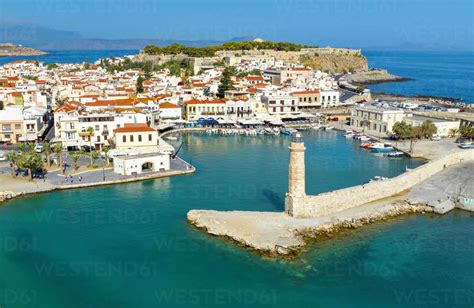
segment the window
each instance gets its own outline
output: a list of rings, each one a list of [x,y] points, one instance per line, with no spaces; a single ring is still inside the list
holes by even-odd
[[[152,134],[149,134],[148,137],[148,141],[152,141]]]
[[[21,124],[15,124],[15,128],[16,130],[21,129]],[[32,127],[30,128],[33,129],[34,128],[34,124],[31,124]],[[29,127],[27,128],[30,129]],[[27,125],[29,126],[31,125]]]
[[[130,142],[134,142],[134,136],[132,135],[130,135]]]
[[[75,133],[71,132],[67,132],[66,135],[66,139],[69,140],[74,140],[75,138]]]
[[[11,131],[11,125],[9,124],[3,124],[3,131]]]
[[[127,136],[123,135],[122,140],[125,144],[126,141],[126,137]]]
[[[99,136],[97,136],[97,142],[100,142],[101,141],[101,137]]]
[[[142,140],[142,135],[140,135],[142,134],[138,135],[138,141],[141,142]]]
[[[100,128],[99,125],[95,125],[95,131],[99,131]]]

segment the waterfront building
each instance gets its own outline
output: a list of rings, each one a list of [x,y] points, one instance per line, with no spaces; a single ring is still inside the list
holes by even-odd
[[[385,134],[392,132],[392,128],[395,123],[403,120],[406,116],[403,110],[396,108],[388,108],[380,107],[370,104],[362,106],[357,106],[352,112],[351,121],[351,125],[357,130],[361,130],[368,133],[377,134]]]
[[[9,143],[16,144],[22,142],[34,142],[40,137],[45,127],[47,110],[36,107],[27,107],[23,108],[15,107],[7,107],[3,110],[0,110],[0,141],[4,143]]]
[[[407,123],[415,127],[417,126],[421,126],[423,122],[429,120],[436,126],[437,130],[436,134],[442,137],[448,137],[451,130],[455,130],[459,129],[460,125],[460,120],[449,120],[437,118],[423,116],[417,115],[410,115],[404,118],[404,120]]]
[[[216,119],[225,117],[227,113],[226,110],[226,101],[221,99],[207,100],[192,99],[184,103],[185,119],[188,121],[196,121],[201,118],[206,119],[211,118]]]
[[[285,114],[298,113],[298,104],[297,99],[295,96],[283,93],[274,92],[270,93],[262,94],[261,100],[270,115],[279,114]]]
[[[125,123],[123,127],[117,128],[113,130],[114,135],[113,139],[114,141],[115,149],[122,150],[126,149],[131,150],[139,148],[152,148],[158,146],[158,132],[144,123]]]
[[[164,102],[159,105],[159,116],[161,120],[180,120],[182,117],[182,108],[179,106],[170,102]]]

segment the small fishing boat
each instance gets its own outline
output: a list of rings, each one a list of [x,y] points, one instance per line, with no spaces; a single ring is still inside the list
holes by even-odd
[[[379,176],[375,176],[374,178],[369,181],[371,182],[375,182],[388,180],[388,178],[387,177]]]
[[[344,136],[347,138],[352,138],[354,136],[354,132],[351,130],[349,130],[345,132]]]
[[[335,127],[328,125],[330,126],[325,126],[324,129],[327,130],[333,130],[334,128]]]
[[[400,157],[405,155],[405,153],[400,151],[396,151],[388,153],[387,152],[387,156],[390,157]]]
[[[281,134],[285,135],[290,136],[297,132],[297,130],[296,129],[286,128],[287,129],[282,129],[281,132]]]
[[[357,139],[360,140],[362,142],[367,142],[371,140],[369,137],[362,135]]]
[[[373,150],[375,152],[389,152],[394,150],[394,148],[390,146],[387,146],[383,143],[377,142],[368,147],[368,148]]]
[[[363,148],[368,148],[374,144],[372,143],[363,143],[359,146]]]
[[[311,127],[313,130],[318,130],[322,128],[322,125],[318,124],[316,124]]]

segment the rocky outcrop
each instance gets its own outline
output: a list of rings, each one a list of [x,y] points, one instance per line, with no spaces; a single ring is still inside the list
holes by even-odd
[[[355,84],[374,84],[388,82],[396,82],[407,81],[411,79],[398,76],[391,74],[386,70],[371,70],[367,71],[354,73],[350,75],[347,75],[347,82]]]
[[[186,61],[192,66],[212,65],[214,63],[221,60],[226,57],[246,57],[250,56],[261,57],[272,57],[290,63],[297,63],[305,65],[314,69],[324,71],[330,73],[339,73],[350,72],[360,70],[368,70],[368,64],[367,60],[358,49],[332,48],[305,48],[298,51],[259,50],[246,50],[218,51],[215,57],[197,58],[187,56],[183,54],[171,55],[151,55],[141,52],[135,59],[135,61],[149,61],[161,64],[167,61],[174,60]],[[198,67],[195,71],[200,69]]]
[[[46,55],[46,53],[42,51],[29,47],[11,44],[0,44],[0,56],[10,57],[13,56],[37,56]]]

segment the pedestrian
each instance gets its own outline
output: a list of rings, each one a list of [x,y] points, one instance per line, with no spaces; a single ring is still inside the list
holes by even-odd
[[[78,179],[80,183],[82,180],[82,176],[79,176]]]

